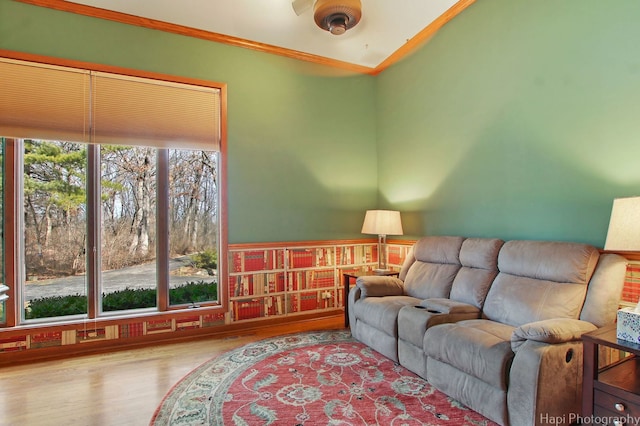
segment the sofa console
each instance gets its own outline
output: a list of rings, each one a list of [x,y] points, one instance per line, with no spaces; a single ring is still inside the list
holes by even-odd
[[[405,260],[398,277],[376,276],[360,277],[349,293],[349,317],[352,335],[360,341],[426,379],[436,388],[501,425],[543,425],[546,419],[573,418],[580,413],[582,378],[582,334],[615,322],[626,269],[626,258],[613,254],[602,254],[594,247],[580,243],[514,240],[505,242],[499,239],[438,236],[419,239]]]

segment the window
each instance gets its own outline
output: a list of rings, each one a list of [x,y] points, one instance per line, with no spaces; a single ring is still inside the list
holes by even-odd
[[[4,254],[4,180],[4,139],[0,137],[0,233],[2,236],[0,243],[0,324],[4,324],[6,321],[6,311],[5,304],[8,297],[6,293],[9,289],[5,284],[4,263],[5,259]]]
[[[86,145],[72,142],[25,140],[21,144],[23,177],[22,182],[22,203],[21,226],[23,238],[19,258],[23,258],[22,287],[24,318],[29,319],[87,313],[87,290],[85,260],[87,220],[86,183]]]
[[[16,291],[9,292],[17,314],[14,323],[71,318],[93,318],[138,310],[165,310],[221,303],[218,257],[221,249],[220,184],[221,95],[218,88],[0,59],[0,92],[8,95],[0,97],[0,135],[12,154],[1,156],[14,167],[2,171],[12,193],[9,209],[15,212],[15,264],[25,266],[16,270]],[[5,305],[0,305],[0,315],[5,316]],[[10,288],[0,285],[0,294]]]
[[[205,302],[217,300],[218,296],[216,285],[218,266],[218,225],[219,220],[218,185],[218,153],[206,151],[190,151],[171,149],[169,153],[169,247],[171,261],[176,264],[170,267],[170,301],[171,305],[188,303],[193,306]]]
[[[157,152],[156,148],[117,146],[100,146],[101,192],[101,232],[96,236],[100,241],[100,273],[102,308],[104,312],[131,309],[156,307],[157,275],[157,216],[156,181],[158,173],[157,166]],[[120,293],[126,298],[130,297],[126,304],[120,302]]]

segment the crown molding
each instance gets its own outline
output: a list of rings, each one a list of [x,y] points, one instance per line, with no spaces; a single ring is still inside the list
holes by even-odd
[[[15,0],[19,2],[52,9],[153,29],[230,45],[327,66],[350,72],[362,74],[377,75],[409,54],[424,44],[443,26],[476,1],[474,0],[460,0],[376,67],[372,68],[298,51],[240,38],[147,18],[80,4],[65,0]]]

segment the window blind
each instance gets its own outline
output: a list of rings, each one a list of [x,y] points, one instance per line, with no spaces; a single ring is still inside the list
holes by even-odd
[[[220,150],[220,89],[109,73],[46,65],[0,58],[0,136],[98,143],[216,150]]]
[[[89,142],[90,84],[89,72],[75,69],[44,65],[32,65],[26,62],[4,59],[0,58],[0,136],[19,138],[62,140],[81,142]]]
[[[93,116],[92,141],[96,143],[195,148],[203,150],[219,150],[219,128],[220,106],[219,90],[205,87],[159,81],[99,72],[94,72],[92,76],[92,90]]]

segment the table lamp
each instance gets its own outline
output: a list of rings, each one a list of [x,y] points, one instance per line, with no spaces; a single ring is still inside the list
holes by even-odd
[[[608,251],[614,251],[618,252],[629,251],[640,251],[640,197],[615,198],[614,200],[604,249]]]
[[[623,252],[640,251],[640,197],[614,198],[611,215],[604,249],[608,251]],[[631,341],[637,343],[640,336],[640,332],[637,325],[640,312],[640,300],[635,307],[624,307],[617,312],[616,331],[616,335],[618,339]]]
[[[387,262],[386,239],[386,235],[402,235],[403,231],[401,221],[400,212],[388,210],[367,210],[361,232],[364,234],[373,234],[378,235],[378,268],[374,272],[382,272],[387,271]]]

